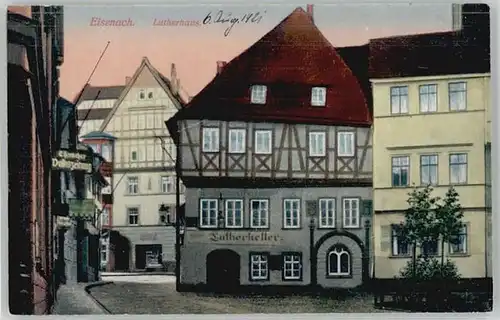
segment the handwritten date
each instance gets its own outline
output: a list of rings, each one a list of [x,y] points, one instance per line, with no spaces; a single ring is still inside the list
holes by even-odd
[[[235,16],[230,12],[225,12],[222,10],[220,10],[214,14],[210,11],[207,15],[203,20],[203,25],[210,24],[225,24],[230,25],[225,29],[224,36],[228,36],[233,28],[237,24],[256,24],[260,23],[266,11],[261,12],[257,12],[247,13],[241,16]]]

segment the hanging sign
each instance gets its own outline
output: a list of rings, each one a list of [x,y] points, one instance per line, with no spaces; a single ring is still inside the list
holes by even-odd
[[[52,169],[56,170],[71,171],[84,171],[88,173],[92,173],[92,162],[87,152],[79,151],[75,152],[71,152],[64,150],[60,150],[56,152],[56,156],[52,158]]]

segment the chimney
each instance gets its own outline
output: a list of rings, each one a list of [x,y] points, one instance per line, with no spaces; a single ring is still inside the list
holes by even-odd
[[[217,61],[217,74],[220,74],[225,66],[226,66],[227,62],[225,61]]]
[[[125,85],[128,85],[130,83],[131,79],[131,77],[127,76],[125,78]]]
[[[178,92],[178,85],[176,68],[175,63],[172,63],[171,66],[171,73],[170,78],[173,94],[177,94]]]
[[[314,9],[314,5],[312,4],[307,4],[307,12],[309,16],[310,16],[312,21],[314,22],[314,15],[313,13]]]
[[[453,3],[452,6],[452,30],[454,31],[458,31],[462,29],[462,4]]]

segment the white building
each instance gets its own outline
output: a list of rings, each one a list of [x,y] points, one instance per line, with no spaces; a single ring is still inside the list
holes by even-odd
[[[175,229],[173,225],[175,221],[176,190],[175,167],[175,148],[164,122],[174,115],[182,105],[182,99],[178,93],[179,81],[176,76],[175,65],[172,63],[171,80],[168,79],[152,66],[145,56],[132,77],[127,77],[125,87],[102,87],[97,99],[92,102],[92,94],[85,94],[78,107],[81,130],[80,135],[95,131],[108,133],[115,137],[114,149],[109,160],[113,162],[113,202],[110,225],[111,231],[109,265],[111,270],[142,270],[161,263],[172,266],[175,262]],[[93,94],[95,97],[100,90],[92,86]],[[168,214],[160,217],[160,207]],[[185,200],[181,194],[181,203]]]

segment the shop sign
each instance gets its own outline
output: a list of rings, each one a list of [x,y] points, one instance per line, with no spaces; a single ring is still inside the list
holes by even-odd
[[[220,244],[237,245],[277,245],[282,244],[283,238],[280,234],[271,232],[262,232],[256,231],[238,232],[228,231],[214,232],[192,231],[188,231],[186,234],[187,238],[186,242],[192,242]]]
[[[52,158],[52,169],[56,170],[71,171],[84,171],[88,173],[92,173],[92,163],[90,158],[87,152],[79,151],[75,152],[71,152],[63,150],[56,151],[56,156]]]

